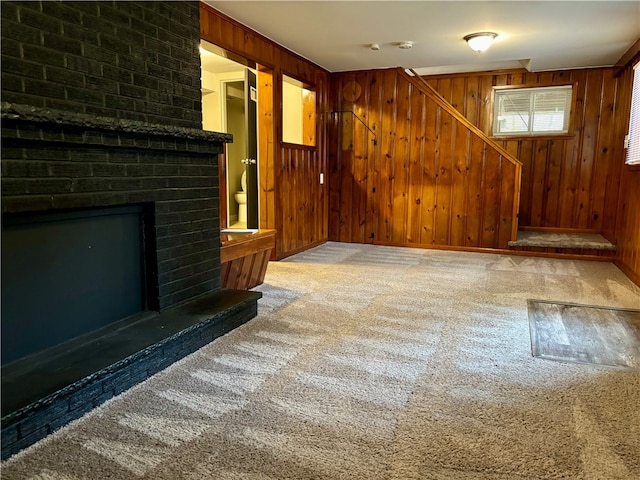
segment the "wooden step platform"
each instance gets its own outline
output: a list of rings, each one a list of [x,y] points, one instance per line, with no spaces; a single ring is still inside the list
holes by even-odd
[[[515,250],[559,254],[565,254],[591,256],[608,257],[614,258],[616,246],[600,234],[592,233],[572,233],[550,232],[528,231],[518,231],[517,240],[508,242],[509,247]]]

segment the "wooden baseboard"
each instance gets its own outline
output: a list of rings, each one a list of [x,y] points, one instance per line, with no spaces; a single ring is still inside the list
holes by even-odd
[[[282,253],[277,256],[276,260],[280,260],[294,255],[323,244],[329,240],[323,240],[311,243],[305,246]]]
[[[561,253],[549,252],[523,251],[519,250],[499,249],[480,247],[447,246],[443,245],[419,244],[402,244],[396,243],[374,242],[375,245],[379,245],[403,247],[429,249],[464,252],[498,254],[502,255],[523,256],[549,258],[557,259],[574,260],[594,261],[603,262],[612,262],[614,257],[611,255],[607,256],[593,255],[586,255],[570,253],[565,254]]]

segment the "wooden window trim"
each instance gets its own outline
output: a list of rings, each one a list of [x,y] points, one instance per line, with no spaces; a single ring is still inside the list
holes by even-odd
[[[640,167],[640,138],[640,63],[636,63],[632,68],[631,76],[632,83],[630,105],[627,133],[627,143],[625,151],[625,165],[632,167]]]
[[[281,147],[285,149],[301,150],[312,151],[317,151],[318,147],[315,145],[309,145],[294,143],[286,142],[282,141],[284,142],[281,142]]]
[[[501,141],[508,140],[516,140],[533,139],[537,140],[560,139],[570,139],[575,137],[575,132],[574,127],[577,98],[576,91],[577,93],[578,82],[564,82],[556,83],[552,82],[532,83],[513,85],[507,85],[493,86],[491,96],[491,113],[489,125],[489,130],[487,134],[490,138]],[[531,134],[527,135],[493,135],[494,130],[493,126],[495,114],[495,92],[498,90],[511,90],[527,88],[536,88],[561,87],[564,86],[572,86],[572,92],[571,107],[569,113],[568,133],[551,134],[547,133],[540,135]]]
[[[286,81],[284,77],[288,77],[300,83],[302,88],[311,91],[314,96],[314,130],[313,145],[302,143],[301,144],[281,141],[281,145],[293,146],[311,147],[313,149],[317,148],[318,134],[317,130],[318,128],[318,96],[317,92],[318,92],[316,84],[294,74],[288,73],[284,68],[281,72],[280,79],[281,84]],[[284,113],[282,110],[281,121],[284,119]],[[283,102],[281,99],[281,111],[283,108]],[[285,88],[281,85],[281,89]],[[283,130],[281,126],[281,133]],[[282,99],[282,92],[281,97]]]

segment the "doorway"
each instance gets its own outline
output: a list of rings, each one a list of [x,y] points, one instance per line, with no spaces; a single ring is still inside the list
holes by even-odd
[[[247,65],[230,58],[229,53],[203,40],[201,47],[203,129],[233,134],[234,142],[226,145],[225,154],[220,159],[220,189],[221,229],[259,229],[259,212],[258,177],[259,161],[258,152],[257,106],[258,98],[255,65]]]

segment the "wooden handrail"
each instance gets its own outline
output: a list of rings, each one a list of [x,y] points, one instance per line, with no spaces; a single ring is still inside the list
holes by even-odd
[[[353,115],[374,137],[373,142],[374,145],[377,145],[377,136],[375,132],[365,123],[363,119],[361,119],[356,113],[351,110],[337,110],[339,111],[334,111],[330,112],[330,114],[335,113],[340,114],[345,113],[349,113]]]
[[[522,166],[521,162],[502,147],[471,122],[455,108],[417,73],[413,69],[409,69],[414,76],[408,75],[405,69],[398,67],[398,70],[401,75],[414,85],[424,94],[433,100],[448,113],[497,151],[502,156],[515,165]]]
[[[511,240],[516,240],[518,231],[518,220],[521,186],[522,163],[503,148],[470,121],[455,108],[419,75],[413,69],[409,69],[414,76],[409,75],[404,68],[398,68],[398,73],[418,89],[422,93],[438,104],[441,108],[451,115],[488,145],[494,149],[504,158],[513,164],[515,169],[514,190],[514,195],[512,213]]]

